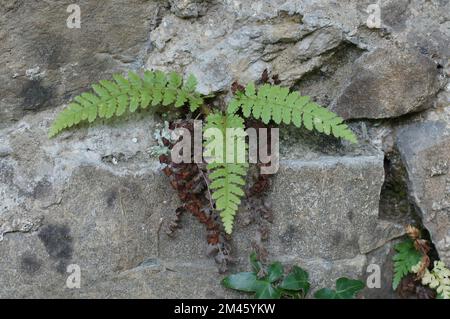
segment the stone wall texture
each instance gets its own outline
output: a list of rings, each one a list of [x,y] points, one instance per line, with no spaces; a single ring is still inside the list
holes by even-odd
[[[311,97],[344,117],[358,136],[359,145],[351,145],[299,130],[282,129],[280,172],[274,177],[268,200],[272,205],[274,216],[266,246],[271,259],[301,266],[310,272],[313,287],[330,285],[340,276],[365,279],[367,266],[374,263],[382,266],[382,288],[367,290],[367,297],[392,298],[390,261],[393,243],[404,234],[404,226],[411,221],[422,224],[429,232],[440,258],[450,266],[450,0],[379,0],[381,24],[374,28],[367,27],[368,7],[374,0],[123,0],[95,1],[91,0],[45,1],[2,0],[0,17],[0,297],[51,298],[218,298],[243,296],[222,288],[214,260],[206,256],[205,229],[189,216],[183,217],[182,227],[172,239],[161,230],[169,224],[179,201],[149,150],[155,143],[152,134],[160,121],[147,113],[69,131],[49,141],[47,131],[56,114],[76,95],[87,90],[91,83],[126,70],[157,69],[195,75],[199,81],[198,91],[205,94],[214,93],[227,100],[231,83],[257,80],[265,69],[278,76],[282,84]],[[245,223],[246,211],[238,215],[231,244],[236,262],[234,270],[248,269],[247,258],[252,248],[257,226]],[[81,289],[68,289],[66,266],[78,264],[83,272]],[[73,2],[81,7],[81,29],[71,29],[66,26],[67,8]]]

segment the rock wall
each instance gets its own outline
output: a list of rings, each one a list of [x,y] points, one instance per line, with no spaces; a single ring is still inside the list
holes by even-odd
[[[268,200],[273,204],[274,220],[268,225],[270,237],[265,244],[272,259],[302,266],[310,271],[314,286],[330,285],[340,276],[365,278],[367,265],[375,263],[382,267],[382,288],[366,290],[367,297],[392,297],[390,254],[393,241],[403,235],[403,226],[412,221],[422,223],[428,229],[441,259],[450,265],[450,59],[450,3],[446,0],[380,0],[381,25],[375,28],[368,28],[368,6],[376,1],[274,0],[184,0],[38,1],[4,0],[0,12],[0,266],[0,297],[137,297],[141,298],[188,297],[235,297],[239,295],[221,288],[219,282],[221,277],[213,260],[206,256],[205,230],[187,215],[174,239],[164,233],[179,202],[148,150],[154,143],[152,134],[159,120],[145,114],[67,132],[49,141],[46,132],[55,116],[72,97],[86,90],[92,82],[109,77],[111,73],[144,68],[196,74],[202,94],[217,93],[219,100],[228,98],[231,82],[257,80],[264,69],[279,76],[281,83],[310,96],[348,119],[361,144],[353,146],[303,131],[282,129],[282,166],[274,179]],[[237,261],[235,269],[246,269],[248,255],[255,240],[256,225],[247,225],[248,212],[244,208],[239,215],[231,244]],[[75,2],[81,7],[81,29],[66,28],[67,6]],[[66,266],[76,264],[81,267],[82,281],[81,289],[68,289]]]

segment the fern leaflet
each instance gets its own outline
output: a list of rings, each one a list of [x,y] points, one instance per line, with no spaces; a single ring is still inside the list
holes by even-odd
[[[216,136],[209,136],[208,129],[213,128],[220,132],[223,144],[220,150],[216,150],[220,154],[215,153],[209,161],[207,168],[210,170],[209,177],[211,181],[210,188],[212,191],[212,197],[216,203],[216,209],[219,211],[226,233],[231,234],[233,227],[234,217],[238,209],[241,199],[244,194],[242,188],[245,184],[245,177],[247,173],[248,163],[242,162],[239,158],[238,154],[244,152],[245,157],[245,146],[244,120],[239,116],[230,114],[226,115],[219,113],[212,113],[206,118],[205,133],[205,154],[210,151],[211,143],[217,143]],[[231,139],[229,134],[230,129],[236,130],[237,134]]]
[[[450,269],[448,269],[442,261],[435,261],[433,269],[430,271],[426,269],[421,281],[423,285],[428,285],[430,288],[435,289],[438,295],[437,298],[440,299],[450,299]],[[421,261],[418,264],[412,267],[412,273],[419,273],[421,266]]]
[[[182,77],[178,74],[174,72],[167,74],[160,71],[145,71],[143,78],[134,72],[128,72],[128,79],[119,74],[113,75],[113,81],[103,80],[96,84],[92,85],[93,92],[85,93],[75,97],[73,102],[69,104],[67,108],[60,112],[50,128],[49,136],[52,137],[64,130],[85,121],[91,123],[98,118],[104,118],[108,119],[114,116],[122,116],[126,111],[133,112],[140,108],[145,109],[150,106],[154,107],[160,105],[166,106],[172,104],[176,107],[180,107],[188,103],[192,112],[199,108],[203,102],[201,95],[195,91],[197,83],[196,78],[191,74],[184,83]]]
[[[310,100],[309,96],[302,96],[297,92],[290,92],[288,88],[265,84],[257,90],[252,82],[247,85],[244,92],[238,92],[229,104],[227,112],[234,115],[238,110],[242,110],[244,117],[248,117],[252,116],[256,119],[260,119],[267,125],[271,120],[278,124],[282,123],[289,124],[293,124],[297,127],[301,127],[302,123],[309,130],[316,129],[318,132],[323,133],[347,140],[353,143],[357,143],[356,136],[343,121],[343,119],[327,109]]]
[[[414,243],[411,239],[407,239],[407,240],[398,244],[394,247],[397,252],[393,257],[394,265],[394,270],[393,289],[395,290],[398,286],[402,278],[412,271],[413,266],[417,265],[421,260],[422,256],[420,252],[414,247]]]

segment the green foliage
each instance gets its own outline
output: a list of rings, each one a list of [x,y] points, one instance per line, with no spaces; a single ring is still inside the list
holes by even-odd
[[[422,278],[422,285],[428,285],[430,288],[435,289],[438,295],[437,299],[450,299],[450,269],[446,268],[445,264],[441,261],[435,261],[432,271],[426,269],[424,274]],[[411,268],[411,272],[418,273],[421,267],[421,262]]]
[[[336,280],[336,288],[335,290],[327,288],[320,289],[314,294],[315,298],[320,299],[353,299],[359,291],[360,291],[366,286],[363,282],[359,280],[354,280],[343,277]]]
[[[284,278],[279,287],[285,291],[293,292],[302,291],[302,295],[305,296],[308,292],[310,288],[309,277],[308,273],[299,267],[294,266],[289,274]]]
[[[300,298],[305,296],[309,290],[310,285],[308,281],[308,275],[306,271],[296,266],[293,267],[290,273],[284,276],[283,266],[278,262],[274,262],[265,269],[261,263],[256,260],[256,255],[253,253],[250,257],[250,263],[252,264],[253,272],[242,272],[225,277],[222,281],[222,285],[228,288],[250,293],[254,293],[255,298],[260,299],[279,299],[283,296],[288,296],[294,298]]]
[[[113,75],[113,80],[103,80],[92,86],[92,91],[76,96],[66,109],[60,112],[49,130],[49,136],[54,137],[63,130],[84,122],[93,123],[97,118],[108,119],[151,107],[171,105],[178,108],[188,104],[191,112],[196,111],[203,103],[203,97],[196,92],[197,80],[192,74],[185,82],[178,73],[166,73],[159,71],[146,71],[141,78],[136,72],[129,72],[127,78],[119,74]],[[212,113],[207,117],[205,129],[216,128],[222,133],[222,138],[227,136],[227,129],[244,130],[244,119],[235,113],[241,109],[244,116],[262,120],[266,124],[270,121],[277,123],[293,124],[299,128],[302,124],[309,130],[315,129],[320,132],[342,138],[355,143],[357,138],[343,121],[333,113],[313,102],[307,97],[279,86],[263,85],[258,91],[251,82],[243,92],[238,92],[229,105],[226,114]],[[235,215],[244,195],[243,187],[249,165],[236,156],[242,150],[241,144],[246,152],[245,136],[238,136],[234,144],[228,145],[228,137],[223,144],[222,161],[214,160],[208,164],[210,188],[226,232],[231,235]],[[159,145],[151,150],[154,155],[168,154],[168,149],[162,141],[162,130],[157,137]],[[229,160],[228,156],[233,151],[235,155]],[[214,137],[209,137],[206,141],[210,143]],[[286,285],[293,284],[289,279]]]
[[[356,137],[346,124],[343,123],[343,119],[339,117],[334,113],[312,101],[308,96],[302,96],[297,92],[289,92],[288,88],[266,84],[256,90],[254,83],[249,83],[244,92],[238,92],[229,104],[227,112],[230,114],[234,114],[241,109],[245,118],[252,116],[256,119],[260,119],[266,124],[272,121],[278,124],[282,123],[289,124],[293,124],[297,127],[305,126],[309,130],[313,130],[347,140],[353,143],[357,142]]]
[[[260,299],[279,299],[283,297],[297,298],[305,298],[310,289],[309,276],[307,272],[298,266],[293,266],[291,270],[288,274],[284,274],[283,266],[279,262],[275,262],[266,267],[256,258],[256,254],[252,253],[250,257],[250,262],[253,272],[242,272],[225,277],[222,281],[222,285],[227,288],[254,294],[255,298]],[[336,281],[336,289],[323,288],[317,291],[313,296],[318,299],[353,299],[365,286],[362,281],[350,279],[342,277]]]
[[[245,145],[244,124],[243,119],[236,115],[216,113],[211,113],[206,120],[205,131],[209,129],[214,128],[220,131],[223,142],[223,146],[220,154],[216,154],[211,158],[207,167],[210,172],[208,176],[211,181],[210,188],[212,191],[212,197],[216,203],[216,208],[219,212],[227,234],[231,234],[233,227],[234,217],[241,201],[241,197],[245,195],[242,189],[246,182],[245,177],[247,173],[248,163],[239,163],[237,159],[238,152],[242,151],[238,146]],[[240,131],[242,135],[238,136],[233,140],[227,139],[227,129],[236,129]],[[205,138],[205,144],[206,150],[215,140],[215,136]],[[229,163],[227,160],[227,155],[233,150],[234,154]]]
[[[71,127],[85,121],[91,123],[98,118],[103,118],[107,119],[124,115],[128,111],[132,113],[140,108],[145,109],[150,106],[154,107],[159,105],[180,107],[188,103],[192,113],[202,105],[203,101],[201,95],[195,92],[197,82],[193,74],[183,83],[182,77],[178,74],[173,72],[169,74],[159,71],[146,71],[142,78],[137,74],[133,72],[128,72],[128,79],[119,74],[113,75],[114,81],[103,80],[96,84],[92,85],[93,92],[85,93],[75,97],[73,102],[69,104],[67,108],[60,112],[50,129],[49,136],[53,137],[63,130]]]
[[[393,289],[396,290],[401,280],[401,279],[411,272],[412,267],[416,265],[421,261],[422,257],[421,253],[415,249],[413,241],[410,239],[405,240],[405,241],[398,244],[394,247],[397,252],[393,257],[394,263],[394,268]]]

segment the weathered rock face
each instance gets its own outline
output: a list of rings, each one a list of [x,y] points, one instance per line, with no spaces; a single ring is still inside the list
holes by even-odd
[[[448,264],[450,263],[450,179],[449,171],[450,159],[450,136],[449,129],[446,122],[440,121],[429,121],[429,122],[410,124],[400,129],[397,135],[397,146],[405,162],[409,180],[409,186],[410,194],[421,211],[423,223],[430,232],[434,243],[441,259]]]
[[[349,119],[365,118],[374,119],[397,117],[408,113],[420,111],[430,106],[431,99],[435,96],[440,87],[438,77],[438,71],[435,63],[430,59],[418,53],[403,52],[392,48],[387,49],[379,49],[363,55],[356,61],[353,73],[348,83],[343,90],[332,109],[344,118]]]
[[[169,1],[171,8],[171,12],[178,17],[183,18],[194,18],[205,14],[207,10],[207,4],[208,0],[171,0]]]
[[[409,194],[421,213],[421,220],[430,233],[441,258],[449,264],[449,180],[447,167],[450,163],[448,125],[450,121],[450,52],[447,44],[450,38],[450,2],[443,0],[388,0],[381,2],[381,28],[367,28],[368,6],[375,1],[282,0],[228,1],[179,0],[153,1],[144,0],[78,1],[81,11],[81,29],[67,29],[67,5],[55,0],[29,2],[18,0],[5,0],[0,9],[0,239],[0,297],[135,297],[139,298],[238,297],[242,295],[223,289],[215,262],[206,256],[205,229],[189,216],[184,216],[174,239],[164,233],[179,203],[157,163],[147,152],[154,143],[152,133],[160,120],[145,112],[125,120],[116,120],[64,133],[56,139],[47,140],[47,130],[52,120],[70,98],[88,88],[91,83],[127,69],[150,68],[196,74],[201,93],[222,92],[229,94],[230,83],[257,80],[265,68],[277,75],[282,85],[297,89],[349,119],[361,119],[351,125],[359,137],[360,145],[350,146],[330,138],[299,130],[286,130],[281,140],[282,162],[267,199],[274,211],[273,222],[264,224],[269,236],[264,243],[271,259],[301,266],[310,272],[314,288],[332,285],[335,279],[342,276],[365,278],[368,264],[379,264],[382,274],[382,289],[366,289],[366,297],[392,297],[390,260],[394,239],[403,235],[403,227],[387,212],[379,212],[382,185],[385,181],[386,154],[396,149],[405,168]],[[248,253],[261,243],[259,224],[247,222],[253,215],[243,207],[238,216],[231,244],[236,263],[233,270],[248,270]],[[66,267],[72,264],[81,266],[81,289],[68,289]],[[390,121],[365,120],[398,118]]]
[[[26,117],[16,125],[2,131],[2,145],[6,146],[0,162],[2,177],[0,187],[2,191],[0,261],[3,270],[1,297],[187,297],[234,296],[220,287],[218,272],[213,260],[206,257],[205,229],[189,216],[184,217],[183,227],[172,240],[164,233],[179,203],[164,176],[158,170],[158,164],[145,153],[153,143],[150,133],[156,125],[148,116],[134,118],[108,126],[101,125],[64,134],[55,140],[48,140],[45,132],[55,113],[49,111]],[[402,233],[401,227],[378,220],[378,198],[383,179],[383,156],[378,152],[351,148],[343,149],[345,156],[337,156],[335,151],[315,145],[314,150],[307,143],[302,145],[302,158],[292,159],[293,150],[285,149],[281,169],[275,179],[269,199],[276,213],[269,227],[270,238],[266,245],[272,257],[290,264],[299,264],[308,269],[315,285],[331,285],[334,279],[342,275],[358,277],[364,273],[366,254]],[[243,211],[237,218],[232,244],[238,269],[246,269],[248,255],[252,250],[256,228],[243,222],[251,212]],[[71,263],[81,266],[83,282],[81,289],[74,291],[65,287],[66,269]],[[197,273],[202,273],[202,280],[191,284]]]
[[[0,9],[0,38],[2,45],[0,49],[0,85],[2,89],[0,100],[0,128],[11,121],[15,121],[31,111],[38,111],[51,106],[60,105],[86,88],[89,84],[120,70],[141,68],[145,54],[150,47],[149,32],[157,23],[162,3],[140,0],[121,0],[97,2],[87,1],[76,1],[81,10],[81,29],[70,29],[65,25],[69,15],[66,11],[68,4],[55,0],[30,2],[20,1],[10,1]]]

